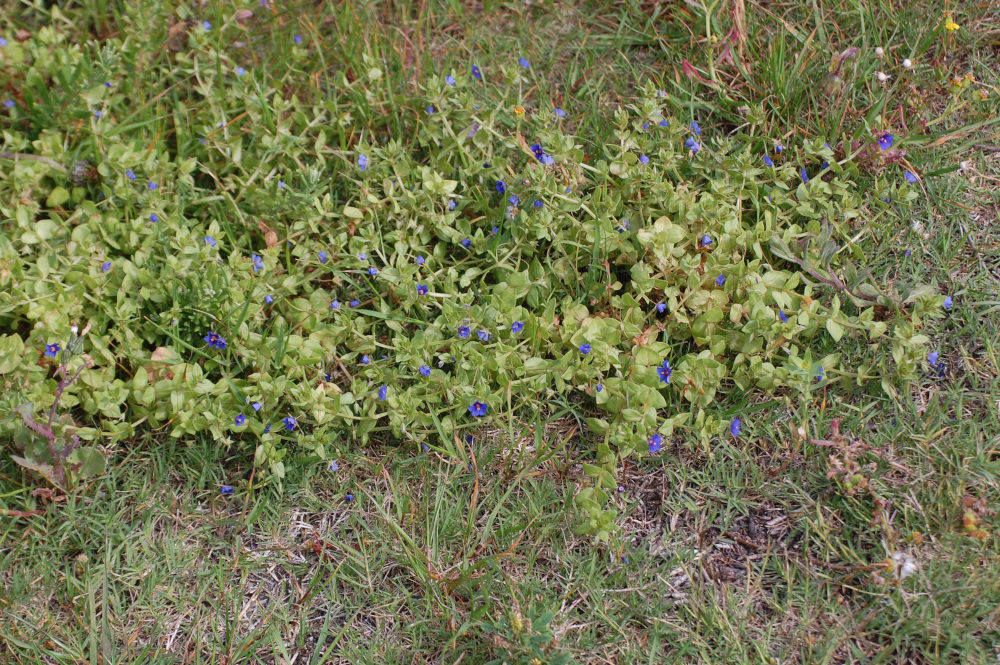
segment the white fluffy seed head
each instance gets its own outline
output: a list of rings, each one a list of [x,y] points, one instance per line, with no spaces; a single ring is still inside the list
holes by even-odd
[[[907,69],[911,68],[913,63],[910,59],[907,58],[902,61],[902,64],[903,68]]]
[[[876,48],[875,49],[875,55],[880,58],[884,56],[884,51],[882,47],[878,47]]]
[[[880,71],[876,73],[876,76],[879,81],[883,83],[887,81],[890,77],[890,75],[885,73],[885,72]]]

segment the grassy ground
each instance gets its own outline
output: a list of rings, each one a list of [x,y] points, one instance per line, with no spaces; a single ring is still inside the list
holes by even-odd
[[[862,390],[825,390],[811,403],[728,394],[724,405],[747,414],[742,444],[720,441],[709,453],[680,442],[654,463],[627,467],[621,477],[619,529],[608,547],[576,534],[571,500],[582,479],[576,461],[588,453],[572,403],[517,432],[483,431],[475,438],[473,470],[433,455],[415,457],[391,447],[340,450],[336,473],[319,466],[293,469],[282,494],[268,488],[227,499],[218,495],[218,484],[253,473],[249,461],[197,440],[180,444],[153,434],[120,449],[110,470],[84,493],[50,505],[39,505],[6,458],[0,464],[0,662],[19,663],[693,663],[993,663],[1000,652],[1000,562],[995,534],[1000,452],[1000,297],[997,125],[987,123],[1000,107],[1000,9],[984,0],[965,3],[825,0],[783,3],[741,1],[705,3],[458,3],[291,3],[260,9],[249,34],[261,65],[308,96],[336,78],[379,66],[386,74],[350,108],[360,125],[393,131],[416,81],[445,65],[528,57],[547,82],[532,93],[578,110],[582,135],[602,133],[609,109],[632,93],[635,77],[651,76],[711,132],[735,131],[749,114],[762,114],[770,137],[852,139],[889,127],[902,139],[925,194],[909,210],[874,203],[856,230],[872,275],[903,292],[915,282],[937,283],[956,303],[934,336],[947,372],[928,375],[894,397]],[[68,3],[61,16],[23,4],[0,22],[5,34],[68,20],[82,39],[121,36],[121,4],[90,0]],[[954,100],[947,81],[970,71],[992,100],[986,107]],[[282,61],[282,46],[292,32],[306,34],[314,54],[303,66]],[[170,2],[133,10],[163,16],[159,33],[147,35],[154,60],[170,29]],[[233,9],[226,3],[198,10],[220,26]],[[951,9],[961,29],[946,35],[942,11]],[[690,61],[710,84],[687,77],[681,61]],[[851,342],[839,351],[863,359],[868,350]],[[860,49],[838,67],[830,59],[852,47]],[[734,25],[739,36],[727,60],[725,42]],[[849,492],[843,480],[856,473],[865,479]]]

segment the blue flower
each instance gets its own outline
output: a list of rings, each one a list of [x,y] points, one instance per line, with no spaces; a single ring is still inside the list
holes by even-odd
[[[939,357],[939,351],[933,351],[928,354],[927,358],[928,362],[932,367],[936,367],[938,363]]]
[[[318,259],[321,264],[325,264],[328,260],[328,256],[326,252],[322,250],[321,249],[318,253]]]
[[[479,66],[473,65],[471,69],[471,72],[473,76],[477,79],[481,80],[482,76]]]
[[[662,447],[663,441],[663,437],[659,433],[655,433],[649,440],[649,450],[650,454],[654,454],[660,451]]]
[[[273,296],[269,294],[266,294],[264,300],[266,304],[271,304],[275,301],[274,300]]]
[[[917,182],[917,177],[913,173],[908,170],[904,171],[904,178],[906,182],[913,184]]]
[[[786,323],[788,321],[788,317],[784,312],[783,310],[779,309],[778,315],[780,320],[782,323]]]
[[[416,288],[418,295],[426,295],[428,292],[428,288],[426,285],[418,284]]]
[[[661,314],[665,312],[667,308],[667,304],[662,302],[658,303],[657,302],[656,308],[657,312]]]
[[[339,300],[334,299],[331,303],[330,305],[330,309],[334,310],[338,310],[340,308],[340,304]]]
[[[467,326],[460,326],[458,329],[458,337],[462,339],[468,338],[471,332],[470,328]]]
[[[691,131],[696,135],[700,136],[702,132],[701,128],[697,121],[691,121],[690,126]]]
[[[454,86],[456,83],[456,81],[454,77],[450,75],[446,75],[445,80],[446,84],[450,86]]]
[[[301,44],[303,40],[301,35],[297,34],[293,36],[293,40],[295,44]]]
[[[271,424],[267,424],[264,429],[264,433],[270,433],[271,429]]]
[[[497,180],[495,187],[496,191],[501,194],[504,194],[506,190],[506,183],[502,180]]]
[[[825,377],[825,372],[823,366],[819,366],[816,378],[816,381],[823,381]]]
[[[493,235],[497,235],[500,231],[499,227],[498,227],[494,225],[494,226],[491,227],[491,234]]]
[[[672,369],[670,366],[669,361],[665,359],[660,367],[657,368],[657,373],[659,377],[660,382],[668,384],[670,383],[670,378],[672,373]]]
[[[669,125],[668,121],[664,118],[659,121],[658,125],[661,127],[668,127]]]
[[[359,306],[360,305],[360,301],[355,299],[349,302],[349,306],[353,308],[355,308]]]
[[[910,249],[906,249],[904,252],[904,257],[908,258],[910,257],[912,253]]]
[[[255,412],[259,412],[262,408],[262,404],[260,402],[256,401],[251,404],[251,405]]]
[[[533,207],[536,209],[540,209],[544,206],[544,202],[537,199],[533,201]]]
[[[158,189],[158,187],[157,183],[150,181],[147,184],[148,189],[152,191]]]
[[[720,287],[722,287],[725,282],[725,276],[721,273],[715,280],[716,285]]]
[[[950,310],[953,305],[953,301],[952,296],[948,295],[943,299],[942,305],[945,310]]]
[[[151,213],[149,217],[150,221],[155,223],[159,221],[159,216],[155,213]]]
[[[562,109],[557,107],[554,109],[554,113],[557,117],[561,118],[565,118],[567,115],[565,111]]]
[[[112,267],[112,262],[108,261],[103,263],[101,267],[102,271],[102,272],[106,273],[110,271]]]
[[[209,31],[211,29],[212,25],[208,20],[204,20],[200,23],[205,31]]]
[[[203,337],[203,338],[210,348],[215,348],[221,350],[227,349],[227,343],[225,338],[211,330],[210,332]]]
[[[368,159],[366,155],[360,154],[357,161],[358,166],[363,173],[366,170],[368,165]]]
[[[887,150],[891,148],[894,142],[894,135],[890,133],[884,133],[879,137],[878,142],[879,147],[883,151]]]
[[[388,392],[388,387],[383,384],[378,391],[378,396],[380,401],[386,401]]]
[[[809,178],[805,168],[801,168],[799,171],[799,176],[803,183],[807,183],[809,182]]]
[[[283,180],[279,180],[278,183],[278,187],[280,188],[284,188],[286,187],[286,183]]]
[[[767,154],[765,153],[763,156],[763,161],[765,166],[769,167],[773,167],[774,166],[774,162],[772,158]]]
[[[61,349],[60,345],[57,342],[52,344],[46,345],[45,356],[53,358],[56,358]]]
[[[741,429],[741,420],[738,418],[734,418],[730,426],[730,431],[733,437],[735,438],[739,436]]]
[[[457,205],[457,203],[452,199],[453,200],[449,200],[447,205],[449,211],[454,210]]]
[[[784,149],[783,145],[780,141],[776,141],[774,144],[774,151],[777,155],[782,153]]]
[[[4,47],[8,45],[8,40],[5,38],[0,37],[0,47]]]
[[[223,484],[220,487],[220,494],[227,496],[234,494],[234,490],[233,486]]]
[[[650,160],[648,156],[644,154],[641,154],[638,160],[640,164],[646,165],[648,164]]]
[[[421,255],[422,256],[418,256],[415,260],[416,265],[424,265],[426,261],[425,257]]]
[[[598,383],[595,388],[597,392],[602,392],[604,388],[603,384],[602,383]]]
[[[367,260],[367,254],[364,252],[362,252],[358,254],[358,260],[363,261]]]
[[[354,499],[354,495],[350,493],[349,493],[345,495],[344,500],[349,503],[353,501]]]
[[[508,201],[512,206],[516,207],[519,205],[520,201],[519,197],[516,195],[511,195],[508,200]]]
[[[16,102],[13,102],[15,101],[11,99],[8,99],[4,100],[3,105],[6,108],[12,108],[16,106]]]
[[[252,267],[254,272],[258,272],[263,269],[263,261],[261,256],[256,254],[251,254]]]
[[[432,105],[428,105],[425,110],[426,114],[431,116],[434,112],[434,108]]]
[[[701,241],[702,247],[706,247],[712,244],[713,240],[712,240],[711,236],[706,234],[702,236]]]
[[[368,274],[371,276],[375,276],[378,274],[378,270],[374,267],[373,266],[368,268]]]
[[[579,346],[578,349],[581,354],[586,355],[590,353],[592,348],[590,343],[584,343]]]
[[[528,60],[527,59],[523,57],[519,57],[518,62],[519,63],[521,67],[526,69],[530,68],[530,64]]]
[[[331,461],[329,465],[328,466],[328,470],[331,472],[335,472],[339,470],[339,464],[335,461]]]
[[[471,240],[467,238],[466,238],[459,242],[463,247],[467,248],[471,247]]]
[[[288,416],[290,417],[285,417],[282,421],[286,430],[290,432],[295,430],[297,426],[297,422],[294,417]]]
[[[524,323],[520,321],[515,321],[511,326],[511,332],[516,334],[522,331],[524,327]]]
[[[642,126],[643,131],[644,130],[646,130],[650,127],[650,123],[648,122],[644,122]]]
[[[237,67],[235,70],[236,75],[240,77],[242,77],[245,73],[245,69],[242,67]]]
[[[468,410],[474,417],[481,417],[486,415],[488,408],[486,404],[478,401],[474,401],[473,403],[469,405]]]
[[[203,239],[204,244],[208,245],[214,248],[217,246],[217,241],[211,235],[205,235]]]
[[[362,359],[361,357],[360,363],[363,365],[369,365],[371,362],[370,356],[366,355],[368,354],[363,354]]]
[[[102,114],[103,113],[99,110],[95,110],[94,113],[94,117],[98,119],[101,118]]]
[[[481,330],[476,333],[481,342],[487,342],[490,340],[490,336],[488,332]]]
[[[240,426],[244,425],[246,421],[246,417],[245,415],[241,413],[236,416],[234,420],[236,426]]]
[[[418,369],[418,372],[423,376],[428,378],[431,374],[431,368],[426,365],[421,365]]]
[[[684,142],[684,146],[690,150],[692,154],[696,154],[700,151],[701,147],[699,143],[692,137],[688,137]]]

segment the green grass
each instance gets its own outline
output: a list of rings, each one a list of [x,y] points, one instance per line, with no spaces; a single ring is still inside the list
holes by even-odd
[[[620,477],[618,530],[606,546],[577,533],[572,498],[585,481],[577,463],[591,453],[572,401],[514,428],[482,431],[471,446],[473,469],[438,454],[415,456],[393,446],[339,447],[336,474],[319,465],[290,466],[283,493],[267,485],[227,499],[217,494],[220,483],[253,478],[251,460],[198,438],[180,443],[151,433],[116,447],[110,469],[85,490],[52,504],[34,495],[21,470],[0,458],[0,663],[419,663],[556,662],[560,654],[580,663],[993,663],[1000,643],[1000,565],[995,534],[1000,464],[1000,239],[997,155],[975,146],[997,144],[997,126],[981,124],[998,109],[997,8],[974,3],[815,0],[810,3],[745,3],[747,38],[733,64],[720,62],[711,38],[725,38],[735,3],[708,3],[707,15],[690,3],[582,3],[570,7],[487,2],[467,12],[461,3],[306,3],[278,6],[271,21],[248,29],[255,59],[318,104],[344,73],[352,77],[377,65],[385,74],[369,90],[330,97],[332,117],[349,110],[361,131],[401,132],[403,115],[417,113],[412,85],[448,64],[506,60],[523,53],[545,80],[532,95],[581,110],[579,135],[604,135],[610,107],[629,97],[635,76],[652,76],[710,132],[739,128],[747,113],[762,113],[768,134],[792,143],[805,137],[867,137],[904,104],[909,129],[906,158],[921,175],[925,193],[911,210],[874,203],[856,228],[865,263],[880,285],[937,284],[956,299],[950,315],[931,329],[949,373],[941,379],[928,374],[895,397],[838,385],[805,402],[788,394],[763,403],[754,395],[726,394],[720,408],[747,416],[741,442],[718,441],[709,451],[681,442],[654,460],[629,461]],[[88,0],[62,10],[82,40],[122,32],[122,4]],[[137,106],[133,125],[152,137],[169,122],[169,113],[195,98],[190,81],[176,80],[157,103]],[[944,82],[969,70],[992,92],[990,106],[950,105]],[[162,1],[127,13],[151,18],[149,63],[157,62],[174,5]],[[53,16],[24,4],[0,21],[0,34],[45,26]],[[299,64],[282,61],[283,45],[294,31],[314,40],[315,56]],[[831,455],[856,461],[868,485],[847,492]],[[913,557],[917,572],[898,582],[884,565],[897,552]],[[839,83],[827,78],[831,57],[852,45],[861,51],[844,63]],[[834,418],[853,446],[820,447]],[[962,29],[953,38],[941,34],[941,11],[952,8]],[[682,58],[719,86],[695,84],[682,73]],[[845,340],[838,351],[862,361],[870,356],[864,345]],[[962,525],[970,511],[990,534],[974,539]],[[225,22],[229,5],[211,5],[213,25]],[[893,74],[884,88],[873,79],[877,69]],[[878,45],[891,53],[882,65],[871,51]],[[896,64],[905,55],[917,62],[909,73]]]

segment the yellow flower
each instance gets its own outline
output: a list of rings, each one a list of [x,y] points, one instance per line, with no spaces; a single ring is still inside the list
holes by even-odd
[[[514,113],[518,115],[522,115],[525,113],[525,109],[522,105],[518,105],[513,108]]]
[[[961,27],[956,23],[955,23],[953,19],[949,16],[944,26],[948,32],[952,32],[956,31]]]

